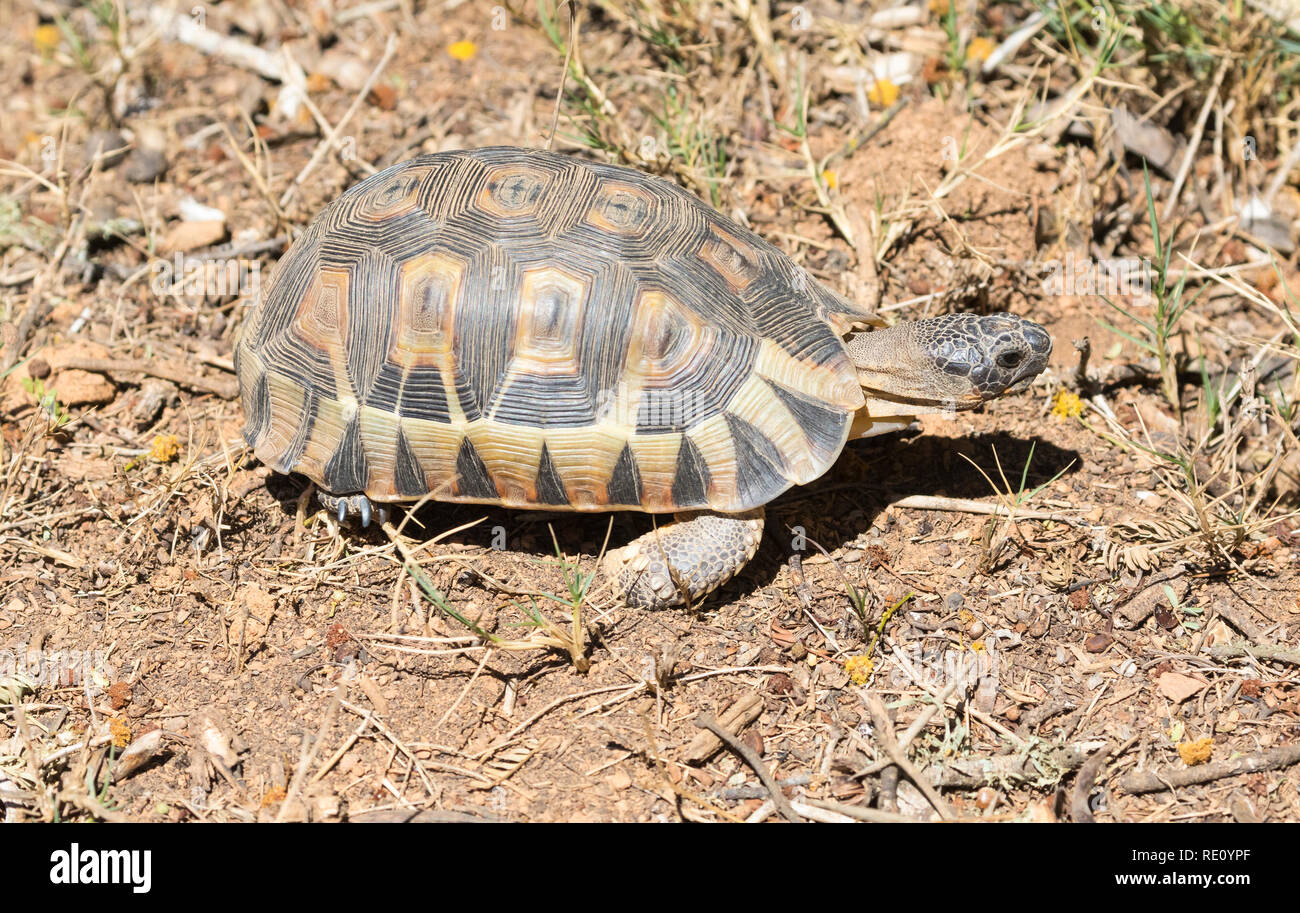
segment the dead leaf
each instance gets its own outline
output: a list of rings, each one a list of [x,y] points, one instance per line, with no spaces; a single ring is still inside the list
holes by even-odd
[[[1156,682],[1157,687],[1161,694],[1176,704],[1181,703],[1198,693],[1206,687],[1207,683],[1201,680],[1175,672],[1166,672],[1159,676]]]

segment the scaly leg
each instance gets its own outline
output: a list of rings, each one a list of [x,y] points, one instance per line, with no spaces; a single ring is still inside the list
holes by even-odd
[[[628,545],[606,555],[605,569],[617,582],[616,588],[630,606],[637,608],[662,608],[697,601],[728,581],[753,557],[760,543],[764,522],[764,510],[759,508],[741,514],[725,514],[702,512],[676,514],[673,520],[641,536]]]

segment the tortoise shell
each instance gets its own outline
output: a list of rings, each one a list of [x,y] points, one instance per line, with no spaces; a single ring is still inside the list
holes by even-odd
[[[262,462],[282,472],[299,472],[335,494],[361,493],[378,502],[432,498],[527,508],[668,511],[697,508],[736,513],[763,504],[790,486],[820,477],[837,457],[864,397],[841,336],[854,324],[873,322],[873,316],[823,287],[774,247],[673,184],[632,170],[550,153],[502,147],[421,156],[373,175],[330,203],[281,259],[242,331],[235,358],[246,418],[244,436]]]

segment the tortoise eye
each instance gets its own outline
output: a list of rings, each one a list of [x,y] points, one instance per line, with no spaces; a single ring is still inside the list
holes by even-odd
[[[1020,352],[1005,352],[998,355],[995,362],[1001,367],[1007,369],[1013,369],[1019,366],[1022,361],[1022,356]]]

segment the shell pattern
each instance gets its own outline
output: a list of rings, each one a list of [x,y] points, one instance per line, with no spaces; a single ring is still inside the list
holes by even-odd
[[[627,169],[557,154],[500,147],[422,156],[369,177],[329,204],[282,258],[242,331],[235,358],[246,416],[245,437],[261,461],[282,472],[300,472],[335,494],[363,493],[378,501],[434,499],[575,510],[747,510],[822,474],[837,457],[863,396],[840,334],[874,317],[821,286],[774,247],[673,184]]]

